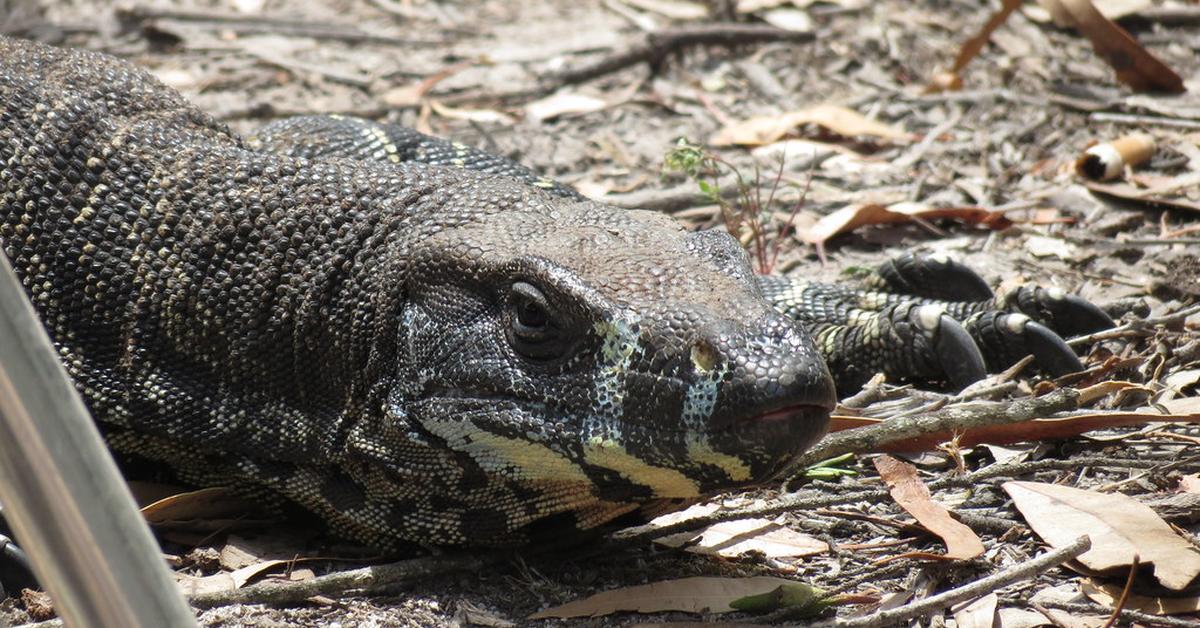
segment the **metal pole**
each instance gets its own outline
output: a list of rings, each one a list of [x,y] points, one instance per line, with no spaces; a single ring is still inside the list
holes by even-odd
[[[70,627],[153,628],[191,627],[197,625],[191,611],[171,578],[157,546],[88,413],[71,382],[6,257],[0,251],[0,503],[20,542],[29,554],[38,580],[49,592],[59,615]]]

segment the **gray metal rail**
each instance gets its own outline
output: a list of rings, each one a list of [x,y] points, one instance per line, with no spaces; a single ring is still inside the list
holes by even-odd
[[[29,555],[37,577],[51,595],[56,609],[68,626],[110,628],[167,628],[196,626],[195,619],[164,564],[158,548],[87,411],[67,375],[6,257],[0,252],[0,497],[7,519]]]

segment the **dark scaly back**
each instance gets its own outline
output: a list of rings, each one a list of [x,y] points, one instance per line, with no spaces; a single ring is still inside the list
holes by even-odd
[[[832,383],[809,338],[762,300],[737,243],[727,237],[690,234],[668,218],[552,196],[511,180],[453,169],[260,154],[142,71],[104,55],[71,52],[0,38],[0,244],[16,268],[81,392],[115,450],[165,463],[189,481],[291,500],[319,515],[342,534],[390,549],[400,540],[460,544],[500,544],[527,541],[533,525],[561,531],[589,529],[648,503],[698,495],[768,479],[823,432],[833,400]]]
[[[247,144],[254,149],[300,157],[313,158],[337,157],[396,164],[421,164],[459,168],[471,171],[504,176],[546,191],[553,195],[572,200],[584,200],[583,196],[572,187],[544,176],[513,160],[455,141],[427,135],[407,127],[344,115],[313,115],[286,118],[266,125],[248,138]]]

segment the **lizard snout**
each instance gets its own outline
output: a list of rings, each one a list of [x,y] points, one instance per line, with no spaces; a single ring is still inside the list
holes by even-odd
[[[816,442],[828,429],[829,415],[837,401],[832,377],[808,335],[790,321],[768,313],[751,326],[727,324],[714,327],[692,342],[690,356],[696,379],[685,403],[685,416],[695,422],[701,412],[714,447],[721,451],[749,461],[755,468],[754,477],[765,477]]]

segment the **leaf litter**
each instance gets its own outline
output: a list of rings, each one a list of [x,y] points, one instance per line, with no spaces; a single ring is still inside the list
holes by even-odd
[[[624,14],[601,3],[496,3],[465,10],[454,3],[382,1],[332,8],[312,3],[243,3],[242,13],[269,20],[285,10],[291,20],[270,33],[255,25],[127,16],[133,29],[110,28],[108,8],[82,1],[35,14],[38,19],[106,27],[71,31],[72,42],[130,56],[161,71],[201,106],[245,133],[278,116],[333,112],[397,120],[511,155],[565,181],[588,179],[597,195],[656,194],[684,185],[691,193],[687,221],[719,227],[721,211],[678,174],[657,179],[663,153],[680,137],[711,138],[724,131],[732,145],[711,148],[747,173],[755,162],[772,174],[779,159],[790,161],[780,180],[781,198],[803,199],[774,267],[815,279],[832,279],[906,249],[947,253],[982,271],[991,284],[1027,280],[1082,293],[1124,317],[1119,332],[1080,346],[1089,372],[1073,380],[1052,381],[1019,371],[963,394],[919,390],[900,382],[878,382],[839,408],[839,420],[873,425],[967,407],[1000,408],[1069,388],[1081,392],[1077,406],[1003,425],[951,428],[873,448],[909,454],[931,497],[981,538],[986,553],[972,561],[930,563],[945,544],[926,527],[912,524],[885,489],[869,454],[835,464],[854,475],[793,476],[785,493],[774,486],[733,500],[709,514],[742,522],[727,539],[701,533],[728,524],[712,520],[689,533],[684,547],[720,547],[707,555],[646,544],[593,553],[599,543],[469,574],[428,578],[385,596],[352,595],[285,608],[233,605],[204,611],[205,624],[264,623],[299,626],[370,621],[385,625],[457,625],[461,617],[522,624],[530,613],[600,591],[694,576],[735,580],[769,577],[862,596],[860,602],[826,611],[824,617],[881,612],[884,598],[902,606],[1031,559],[1044,551],[1043,542],[1001,487],[1009,481],[1066,485],[1112,498],[1113,489],[1151,510],[1171,528],[1151,527],[1149,548],[1170,537],[1195,540],[1200,507],[1170,500],[1200,492],[1197,428],[1200,315],[1186,313],[1197,297],[1200,266],[1195,244],[1200,197],[1195,179],[1200,103],[1191,92],[1172,97],[1131,91],[1138,81],[1172,91],[1172,75],[1139,61],[1134,79],[1113,72],[1107,51],[1135,52],[1127,40],[1109,37],[1098,55],[1085,34],[1038,21],[1038,7],[1028,3],[995,27],[948,91],[922,93],[988,19],[986,10],[965,4],[745,1],[732,9],[751,22],[783,7],[775,21],[801,28],[811,20],[814,42],[677,49],[650,74],[645,64],[547,91],[528,90],[560,71],[578,68],[645,39],[637,24],[707,24],[692,2],[624,3]],[[1053,568],[988,593],[996,599],[971,610],[983,626],[990,611],[1000,626],[1034,614],[1102,626],[1126,574],[1087,576]],[[238,554],[226,524],[247,518],[203,499],[185,516],[164,517],[167,526],[202,521],[166,545],[182,556],[198,544],[221,549],[214,567],[182,567],[203,578],[300,556],[334,555],[327,540],[304,535],[290,541],[294,554]],[[1190,44],[1200,28],[1174,5],[1091,3],[1176,76],[1192,77],[1199,70]],[[1090,145],[1137,133],[1155,138],[1150,159],[1106,183],[1083,180],[1073,164]],[[881,222],[829,218],[823,227],[826,265],[802,234],[845,207],[870,205],[893,210],[903,206],[991,212],[1013,222],[1004,228],[978,228],[954,214]],[[1176,602],[1134,608],[1195,620],[1185,603],[1195,594],[1168,595],[1152,576],[1158,565],[1142,554],[1146,578],[1131,595]],[[805,535],[829,549],[785,557],[757,535],[767,529]],[[1025,447],[1005,462],[980,442]],[[795,208],[765,207],[764,225],[773,227]],[[1029,254],[1037,240],[1066,243],[1044,258]],[[591,625],[621,625],[628,617],[590,619]],[[786,621],[785,608],[753,621]],[[528,105],[541,101],[550,115],[529,115]],[[1149,623],[1144,617],[1122,616],[1118,624]],[[281,53],[279,37],[301,44]],[[775,587],[752,595],[785,598]],[[403,38],[442,42],[400,46]],[[339,568],[315,562],[316,574]],[[956,611],[930,611],[940,621]],[[733,554],[734,539],[751,542]]]

